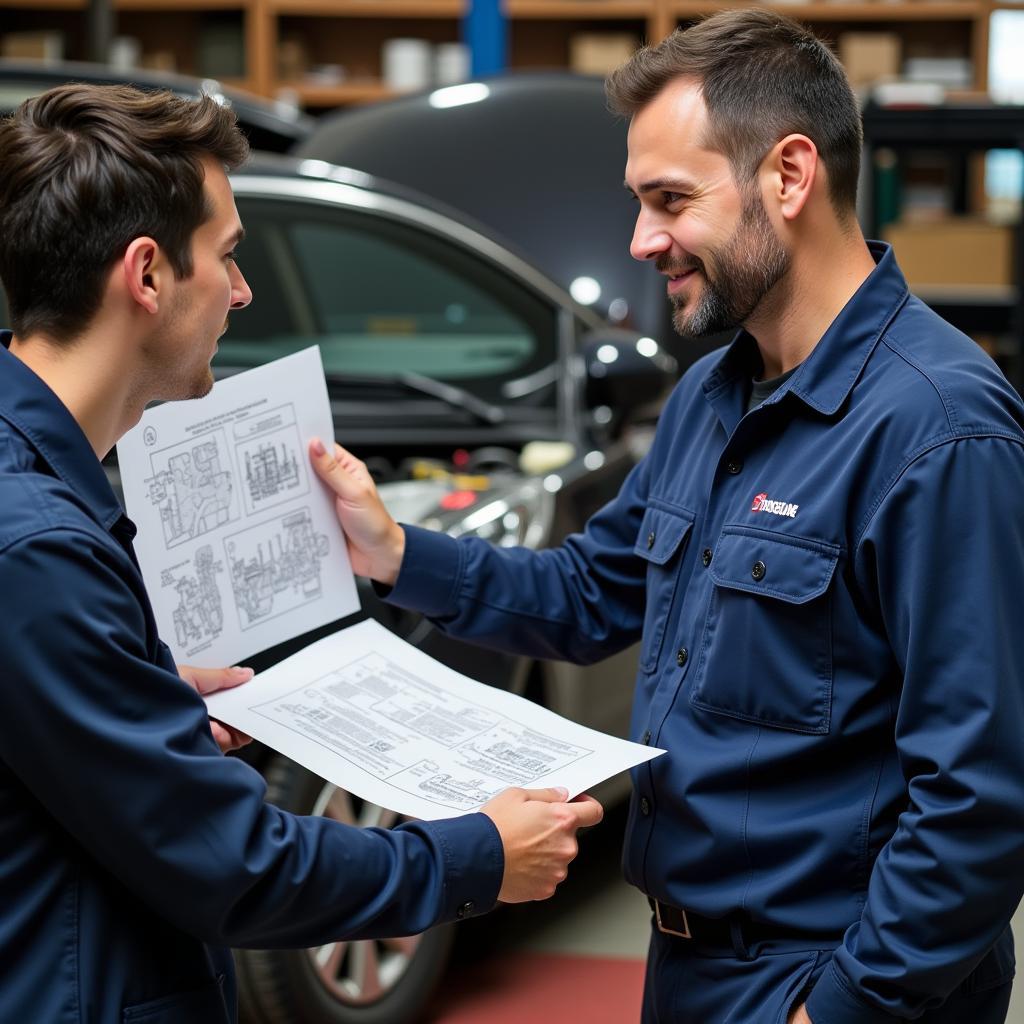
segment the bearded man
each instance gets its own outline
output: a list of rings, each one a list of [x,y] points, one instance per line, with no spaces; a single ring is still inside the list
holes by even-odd
[[[1009,921],[1024,883],[1024,637],[1015,614],[1024,562],[1024,406],[983,351],[912,296],[888,246],[864,241],[854,213],[862,141],[859,112],[843,70],[828,48],[796,23],[763,9],[722,12],[635,55],[607,83],[612,105],[630,119],[626,186],[639,203],[632,253],[664,273],[678,331],[689,337],[738,328],[731,345],[699,361],[685,374],[663,412],[652,448],[612,501],[558,549],[536,553],[400,527],[387,516],[361,463],[344,451],[313,447],[313,461],[335,492],[356,565],[450,634],[504,650],[590,662],[641,640],[631,736],[669,752],[633,770],[634,793],[624,855],[625,876],[651,899],[653,926],[643,1010],[644,1024],[883,1024],[910,1019],[931,1024],[995,1024],[1005,1018],[1014,966]]]

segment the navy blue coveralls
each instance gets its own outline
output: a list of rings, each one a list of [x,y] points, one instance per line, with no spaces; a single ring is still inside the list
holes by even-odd
[[[982,1024],[1002,1020],[1014,967],[1009,920],[1024,887],[1024,630],[1019,626],[1024,572],[1024,407],[982,349],[912,297],[888,247],[872,244],[877,267],[795,373],[762,406],[745,414],[749,382],[762,368],[753,339],[742,332],[728,349],[701,360],[682,378],[661,417],[653,446],[612,502],[558,549],[534,553],[407,528],[407,552],[391,601],[426,612],[443,630],[491,647],[587,663],[642,639],[631,736],[669,752],[636,770],[624,859],[626,878],[657,901],[690,940],[654,931],[644,1019],[692,1024],[774,1024],[804,995],[815,1024],[880,1024],[905,1019]]]
[[[412,934],[436,923],[489,910],[496,900],[504,869],[501,841],[490,819],[482,814],[385,830],[352,828],[327,819],[294,816],[264,803],[264,780],[242,760],[223,757],[212,737],[203,700],[179,678],[169,650],[161,643],[131,546],[134,533],[80,427],[48,387],[5,348],[11,335],[0,331],[0,912],[0,1023],[5,1024],[224,1024],[237,1016],[232,957],[227,947],[303,947],[344,938]]]

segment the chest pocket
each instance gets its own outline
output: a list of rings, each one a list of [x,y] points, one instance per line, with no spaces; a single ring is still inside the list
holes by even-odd
[[[646,601],[640,667],[644,673],[653,673],[657,667],[679,580],[680,563],[694,520],[694,514],[682,509],[671,511],[648,506],[645,512],[633,552],[647,563]]]
[[[716,547],[709,570],[714,584],[689,701],[698,708],[760,724],[814,734],[829,732],[833,673],[832,659],[831,584],[841,549],[836,545],[807,538],[786,536],[747,527],[725,527]]]

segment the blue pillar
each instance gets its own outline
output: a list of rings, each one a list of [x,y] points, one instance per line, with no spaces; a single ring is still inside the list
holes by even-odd
[[[502,0],[469,0],[469,8],[463,24],[463,34],[471,55],[471,69],[473,77],[481,77],[498,73],[504,70],[507,64],[507,24],[502,8]]]

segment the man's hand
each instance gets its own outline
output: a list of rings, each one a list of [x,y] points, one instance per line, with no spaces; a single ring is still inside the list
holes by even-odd
[[[240,667],[209,669],[180,665],[178,669],[180,677],[202,695],[239,685],[253,678],[253,669]],[[210,725],[214,738],[223,753],[242,747],[251,742],[251,737],[244,733],[211,718]]]
[[[310,458],[316,472],[335,494],[336,513],[346,536],[353,572],[391,586],[397,578],[405,548],[405,533],[383,506],[374,482],[364,463],[336,443],[329,452],[319,438],[314,438],[309,445]]]
[[[491,800],[480,809],[491,818],[499,832],[504,848],[505,866],[499,901],[510,903],[547,899],[553,894],[558,884],[566,878],[569,864],[577,854],[576,832],[578,828],[596,824],[604,817],[601,805],[588,795],[567,803],[564,789],[508,789]]]
[[[806,1010],[804,1004],[800,1004],[789,1016],[787,1024],[813,1024],[812,1020]]]

